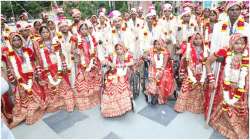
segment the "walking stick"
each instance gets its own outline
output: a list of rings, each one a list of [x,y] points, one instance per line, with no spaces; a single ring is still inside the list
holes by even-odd
[[[209,101],[210,105],[209,103],[208,115],[206,121],[205,127],[207,128],[210,126],[208,125],[210,120],[213,104],[216,91],[216,89],[215,89],[214,90],[210,97],[210,103]],[[216,88],[218,84],[219,73],[221,65],[221,63],[220,62],[216,62],[216,66],[215,69],[216,67],[215,71],[216,77],[215,88]]]
[[[106,74],[109,70],[107,67],[107,65],[103,65],[101,68],[102,70],[102,74],[101,85],[100,94],[101,100],[102,102],[102,98],[105,86],[105,78]],[[101,109],[101,104],[100,106],[100,111]]]

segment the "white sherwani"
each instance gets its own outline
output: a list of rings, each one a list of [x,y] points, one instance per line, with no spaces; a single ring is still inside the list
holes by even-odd
[[[140,44],[140,51],[141,55],[145,52],[149,51],[149,49],[153,47],[153,41],[155,40],[164,39],[164,34],[161,32],[162,28],[163,27],[158,24],[154,27],[152,27],[152,31],[150,31],[147,24],[145,24],[144,28],[140,32],[139,36]]]
[[[230,32],[230,21],[228,17],[227,20],[222,21],[215,24],[214,27],[211,39],[211,53],[215,52],[221,48],[229,46]],[[240,33],[247,36],[248,38],[248,43],[249,41],[249,37],[250,37],[249,33],[250,31],[250,27],[248,23],[244,22],[244,28],[243,30],[239,30],[237,27],[237,24],[240,18],[241,17],[239,17],[234,24],[233,27],[232,33]],[[223,24],[227,24],[227,26],[226,31],[222,32],[222,28]]]
[[[138,58],[140,57],[140,45],[139,34],[141,30],[142,30],[144,25],[144,21],[138,18],[137,19],[136,17],[135,22],[131,19],[127,22],[128,28],[130,30],[134,37],[132,41],[133,41],[134,47],[135,48],[131,49],[131,53],[133,54],[133,58],[137,59]]]

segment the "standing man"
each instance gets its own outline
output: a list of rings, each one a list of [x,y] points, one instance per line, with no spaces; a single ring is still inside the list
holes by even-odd
[[[71,26],[70,25],[70,29],[72,33],[72,34],[77,35],[78,33],[77,28],[80,22],[81,18],[81,13],[79,9],[72,9],[72,14],[73,22]]]
[[[61,34],[61,38],[60,36],[57,36],[56,40],[60,42],[62,51],[62,53],[64,56],[65,57],[64,64],[66,64],[66,68],[69,75],[68,74],[70,81],[71,87],[74,87],[75,77],[76,73],[75,72],[74,58],[76,51],[75,53],[77,42],[77,37],[72,34],[69,30],[69,22],[68,24],[67,20],[60,20],[58,24],[58,27]]]
[[[230,35],[234,34],[235,33],[240,33],[246,36],[248,36],[248,42],[249,40],[249,35],[250,27],[248,23],[244,21],[244,19],[240,16],[241,12],[241,4],[238,2],[229,2],[226,9],[228,17],[226,20],[221,21],[214,25],[214,31],[212,35],[211,44],[211,53],[213,53],[220,49],[221,48],[228,46],[229,46],[229,41]]]
[[[161,23],[162,27],[162,32],[164,35],[164,40],[168,45],[168,50],[170,51],[171,57],[174,55],[175,48],[177,44],[176,38],[177,28],[177,18],[172,14],[173,8],[171,4],[169,3],[165,3],[162,8],[163,16],[160,18],[159,23]]]

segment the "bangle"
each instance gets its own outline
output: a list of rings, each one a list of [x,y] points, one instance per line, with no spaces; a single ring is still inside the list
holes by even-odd
[[[214,74],[213,73],[209,73],[209,74],[206,75],[208,76],[213,76]]]
[[[211,79],[213,80],[209,80],[209,83],[215,82],[215,79]]]

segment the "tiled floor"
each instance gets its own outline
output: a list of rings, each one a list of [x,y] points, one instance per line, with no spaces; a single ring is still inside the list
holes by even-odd
[[[140,96],[135,100],[136,104],[136,108],[135,112],[130,112],[125,115],[121,117],[115,118],[103,118],[100,113],[100,109],[99,106],[90,110],[82,112],[76,111],[69,113],[62,111],[54,113],[46,114],[43,119],[33,125],[29,126],[22,124],[11,130],[16,138],[24,139],[47,138],[94,138],[111,139],[134,138],[189,138],[214,139],[216,138],[221,139],[225,138],[216,132],[211,128],[206,129],[204,126],[205,122],[204,121],[203,115],[199,115],[190,113],[176,113],[173,109],[175,101],[169,101],[167,105],[159,105],[153,106],[146,103],[143,96]]]

